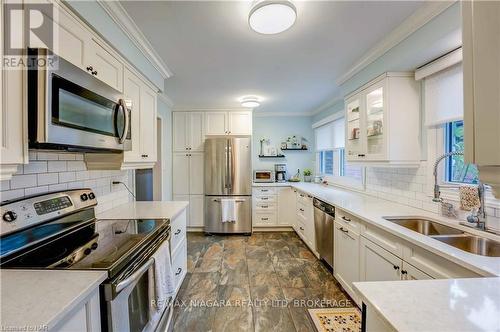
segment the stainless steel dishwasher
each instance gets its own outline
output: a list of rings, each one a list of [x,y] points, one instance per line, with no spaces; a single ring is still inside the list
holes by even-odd
[[[314,208],[314,218],[315,230],[316,246],[322,260],[325,261],[333,270],[334,244],[334,229],[335,207],[319,200],[314,198],[313,202]]]

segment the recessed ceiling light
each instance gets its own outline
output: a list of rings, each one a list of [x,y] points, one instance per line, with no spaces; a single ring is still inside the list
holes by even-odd
[[[296,8],[291,1],[283,0],[265,0],[263,1],[257,1],[253,6],[249,14],[249,26],[255,31],[262,34],[276,34],[284,31],[290,28],[294,23],[297,17]]]
[[[244,97],[239,101],[241,101],[241,105],[242,107],[251,108],[255,108],[260,106],[260,103],[258,98],[254,96],[247,96],[249,97]]]

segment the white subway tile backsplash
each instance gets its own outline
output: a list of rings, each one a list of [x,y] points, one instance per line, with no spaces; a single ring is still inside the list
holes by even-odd
[[[17,172],[11,180],[0,181],[0,201],[9,200],[30,195],[40,194],[52,191],[90,187],[95,193],[99,203],[97,211],[104,211],[114,206],[126,203],[131,200],[131,198],[123,185],[111,187],[111,181],[115,180],[124,182],[133,190],[133,183],[132,182],[134,171],[87,171],[84,159],[84,155],[80,153],[46,152],[42,151],[30,150],[30,163],[19,167]]]
[[[37,175],[38,179],[38,185],[42,185],[57,184],[59,181],[59,177],[58,173],[43,173]]]
[[[24,174],[32,174],[43,173],[47,172],[47,162],[45,161],[31,161],[27,164],[23,165],[24,169]]]
[[[31,175],[14,175],[10,181],[10,185],[11,189],[15,189],[32,187],[37,186],[37,176],[33,174]]]
[[[67,162],[65,161],[48,161],[48,172],[62,172],[67,171]]]
[[[59,181],[60,183],[71,182],[76,180],[76,177],[75,172],[63,172],[59,173]]]

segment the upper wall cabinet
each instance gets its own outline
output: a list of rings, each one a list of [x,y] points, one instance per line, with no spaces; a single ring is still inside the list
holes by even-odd
[[[204,123],[205,121],[203,112],[173,112],[173,152],[198,151],[203,151],[204,147],[205,127]]]
[[[120,61],[108,51],[106,46],[101,46],[98,41],[93,40],[93,53],[88,68],[93,71],[91,73],[98,78],[112,87],[121,92],[123,91],[123,78],[124,66],[122,62]]]
[[[364,163],[374,165],[394,165],[417,166],[420,162],[420,85],[413,79],[413,73],[385,73],[346,97],[345,102],[346,136],[346,143],[345,147],[347,161],[357,163]]]
[[[496,188],[496,196],[500,199],[500,100],[499,96],[500,90],[500,77],[499,73],[500,61],[500,2],[496,1],[461,1],[462,11],[462,34],[464,103],[465,153],[466,161],[478,165],[480,179]]]
[[[206,135],[252,135],[252,111],[218,111],[214,112],[210,112],[206,112],[205,117]]]

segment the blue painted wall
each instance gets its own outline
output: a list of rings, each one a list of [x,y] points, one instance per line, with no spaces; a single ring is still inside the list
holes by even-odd
[[[312,128],[311,117],[307,116],[285,116],[259,117],[253,116],[253,154],[252,158],[253,164],[253,169],[267,169],[274,170],[274,164],[279,163],[287,163],[288,170],[288,174],[292,175],[296,173],[298,168],[302,171],[306,168],[314,169],[314,134]],[[280,143],[292,135],[301,136],[307,139],[308,151],[285,151],[286,158],[267,159],[257,158],[260,151],[260,139],[263,137],[270,139],[270,146],[279,147]]]
[[[162,91],[164,90],[164,81],[163,77],[121,29],[117,26],[113,20],[99,4],[95,1],[69,0],[65,2],[84,20],[98,33],[106,40],[145,76]]]

